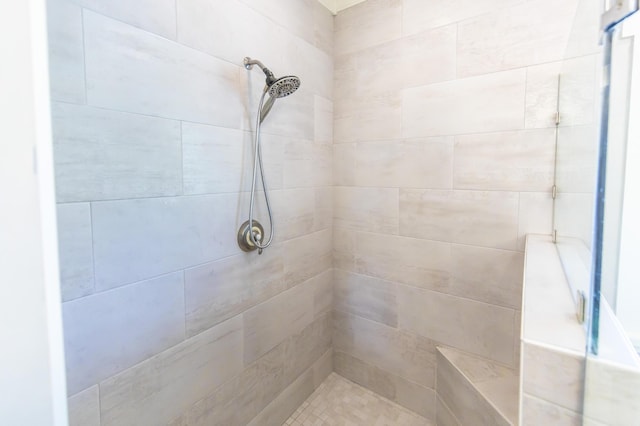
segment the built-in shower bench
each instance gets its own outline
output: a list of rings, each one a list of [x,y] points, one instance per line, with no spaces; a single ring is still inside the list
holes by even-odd
[[[477,425],[490,425],[494,426],[511,425],[516,425],[518,416],[518,398],[519,378],[515,370],[455,349],[444,347],[437,347],[437,375],[436,390],[438,399],[436,413],[438,426]]]

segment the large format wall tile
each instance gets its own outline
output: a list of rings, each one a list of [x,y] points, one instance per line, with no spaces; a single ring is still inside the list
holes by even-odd
[[[450,244],[441,242],[412,238],[359,232],[356,236],[355,263],[355,269],[359,273],[384,279],[390,281],[403,283],[418,287],[440,290],[448,285],[451,259]]]
[[[334,187],[334,222],[336,226],[365,231],[398,234],[398,189],[390,188]]]
[[[335,301],[334,305],[336,310],[349,313],[394,327],[397,326],[397,310],[395,286],[392,282],[336,269],[333,276],[335,296]]]
[[[543,424],[547,424],[557,426],[578,426],[590,423],[583,423],[581,415],[550,402],[534,397],[525,393],[522,399],[522,410],[523,426],[537,426]]]
[[[320,143],[332,143],[333,139],[333,101],[317,95],[314,98],[314,141]]]
[[[404,286],[398,286],[398,319],[400,328],[409,330],[442,343],[464,350],[513,366],[515,362],[514,357],[514,310],[432,291]]]
[[[524,343],[522,356],[525,365],[532,365],[536,368],[526,368],[523,373],[523,391],[527,393],[575,412],[581,412],[582,408],[584,367],[585,361],[583,355],[551,350],[534,344]]]
[[[248,365],[266,353],[287,337],[300,331],[314,320],[314,289],[310,281],[296,286],[261,304],[243,313],[244,333],[244,363]]]
[[[265,251],[262,255],[258,256],[253,253],[236,255],[185,270],[186,327],[188,335],[196,334],[205,330],[220,322],[243,312],[249,308],[285,290],[284,283],[284,270],[281,245],[276,245]]]
[[[446,293],[497,305],[519,309],[521,305],[523,265],[524,261],[522,253],[510,251],[471,246],[452,244],[452,265],[450,285],[446,288]]]
[[[92,209],[96,282],[96,288],[102,290],[225,257],[240,252],[236,242],[238,221],[237,216],[238,194],[224,194],[220,195],[118,201],[94,203]]]
[[[462,424],[467,425],[490,426],[509,426],[511,423],[506,420],[474,386],[471,381],[439,352],[438,351],[437,391],[440,398],[450,407],[452,411]]]
[[[518,194],[509,192],[452,191],[403,189],[400,193],[400,234],[408,236],[460,243],[515,250],[517,241],[518,213]]]
[[[51,95],[51,100],[80,103],[85,103],[86,99],[85,86],[85,79],[82,12],[81,8],[65,0],[47,0],[47,12],[49,68],[49,75]]]
[[[273,401],[275,397],[279,394],[302,373],[309,368],[313,368],[314,388],[321,384],[316,378],[324,378],[329,373],[326,371],[328,359],[331,330],[329,317],[325,315],[279,344],[246,368],[239,374],[202,398],[178,416],[169,425],[176,426],[243,425],[247,424]]]
[[[539,193],[535,192],[529,192],[525,193],[520,193],[518,229],[518,245],[517,250],[524,251],[527,234],[536,234],[551,235],[553,230],[552,228],[553,202],[552,196],[550,192]]]
[[[457,22],[471,17],[488,13],[492,13],[514,3],[514,0],[434,0],[430,1],[418,0],[403,0],[403,11],[402,30],[404,35],[417,33],[429,28],[434,28]]]
[[[176,9],[174,0],[111,0],[107,2],[99,0],[69,0],[86,8],[153,33],[157,34],[170,39],[176,39]]]
[[[401,34],[402,24],[402,0],[368,0],[368,1],[344,10],[335,17],[334,36],[334,53],[338,55],[359,50],[399,38]]]
[[[556,113],[558,110],[558,87],[560,76],[562,69],[562,62],[554,62],[550,63],[528,67],[527,72],[525,119],[525,128],[548,128],[555,127],[556,119]]]
[[[83,391],[72,396],[68,400],[68,404],[69,426],[100,426],[99,386],[95,385]]]
[[[402,83],[404,88],[420,86],[441,81],[451,80],[456,77],[456,48],[457,26],[451,25],[419,33],[412,36],[406,37],[401,40],[402,56]]]
[[[184,178],[184,190],[185,194],[237,192],[250,188],[250,177],[249,173],[243,173],[244,165],[250,163],[243,158],[250,158],[253,153],[251,146],[252,137],[250,133],[239,130],[191,123],[182,123],[182,163]],[[246,182],[242,182],[245,176]]]
[[[55,152],[56,191],[58,202],[85,201],[180,195],[182,191],[182,177],[180,123],[175,121],[90,107],[59,103],[54,103],[52,110],[54,148]]]
[[[282,52],[278,47],[282,45],[284,35],[281,28],[272,24],[268,18],[258,13],[250,7],[237,0],[220,0],[216,1],[198,0],[177,0],[178,42],[210,54],[226,61],[240,65],[246,55],[260,60],[276,74],[282,66],[283,56]],[[253,72],[259,72],[256,68]]]
[[[284,188],[293,188],[317,186],[326,186],[331,185],[332,177],[332,147],[328,144],[311,142],[295,139],[291,139],[284,142],[283,181]]]
[[[314,383],[313,370],[311,368],[301,375],[279,395],[247,425],[254,426],[280,425],[285,424],[290,415],[296,411],[314,391]]]
[[[342,376],[371,390],[431,420],[435,419],[435,392],[432,388],[426,387],[391,373],[349,354],[341,352],[334,352],[334,359],[335,371]]]
[[[151,425],[166,424],[169,420],[177,417],[192,404],[210,393],[217,387],[235,376],[242,371],[242,324],[241,317],[237,316],[152,358],[101,383],[101,411],[102,425]]]
[[[323,230],[284,242],[284,252],[285,284],[288,289],[315,276],[331,268],[332,264],[332,229],[325,229]]]
[[[374,140],[387,140],[401,137],[402,131],[402,95],[393,91],[375,96],[366,96],[355,98],[339,97],[334,102],[334,143]]]
[[[385,141],[363,142],[358,143],[354,153],[340,154],[333,161],[346,163],[342,166],[343,174],[349,170],[354,175],[350,182],[347,176],[344,177],[346,184],[352,183],[358,186],[425,188],[440,188],[447,189],[451,188],[453,155],[453,138],[445,137],[435,137],[433,138],[398,141]],[[350,146],[341,144],[333,147],[339,151]],[[356,161],[351,165],[346,165],[352,158]]]
[[[241,68],[136,28],[85,10],[84,14],[87,96],[89,104],[119,110],[236,128],[242,124],[243,108],[239,80]],[[216,103],[215,99],[225,99]]]
[[[525,90],[526,70],[515,70],[435,84],[404,90],[402,96],[402,136],[407,137],[418,137],[461,134],[521,129],[524,124]]]
[[[182,273],[172,274],[64,303],[63,308],[68,393],[73,394],[105,379],[183,340],[185,335],[184,324],[184,290]]]
[[[567,1],[560,3],[553,0],[538,0],[536,1],[526,1],[512,6],[494,10],[490,13],[462,22],[458,25],[457,72],[460,77],[474,75],[561,60],[565,51],[570,31],[570,24],[575,13],[577,1]]]
[[[466,135],[456,137],[454,152],[454,163],[453,186],[457,189],[496,190],[517,191],[549,191],[553,183],[554,173],[555,129],[542,129],[513,132]]]
[[[284,378],[284,342],[277,346],[240,373],[195,403],[173,421],[168,424],[172,426],[207,426],[215,424],[226,425],[246,425],[268,405],[286,386]]]
[[[435,346],[433,341],[417,334],[391,327],[350,314],[338,311],[334,311],[335,331],[333,343],[335,351],[347,353],[396,375],[430,388],[435,388]]]
[[[67,301],[91,294],[94,290],[94,277],[92,243],[91,214],[89,203],[73,203],[71,204],[59,204],[57,208],[57,218],[61,290],[62,300]]]

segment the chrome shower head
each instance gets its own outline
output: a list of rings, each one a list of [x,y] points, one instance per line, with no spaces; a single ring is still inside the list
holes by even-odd
[[[277,79],[268,86],[268,90],[270,97],[275,98],[282,98],[290,95],[296,91],[300,86],[300,79],[295,76],[286,76]]]
[[[279,78],[275,78],[274,74],[258,60],[253,59],[249,57],[244,57],[244,65],[247,70],[252,70],[254,65],[258,65],[264,73],[266,78],[265,94],[268,93],[269,97],[263,106],[260,112],[260,122],[262,122],[271,110],[276,99],[288,96],[295,92],[300,86],[301,82],[299,78],[295,76],[287,76]]]

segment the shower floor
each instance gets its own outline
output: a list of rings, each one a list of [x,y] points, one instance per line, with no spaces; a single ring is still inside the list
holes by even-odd
[[[331,374],[318,388],[293,414],[282,426],[323,426],[327,425],[344,426],[432,426],[431,422],[391,401],[372,392],[350,381],[335,373]]]

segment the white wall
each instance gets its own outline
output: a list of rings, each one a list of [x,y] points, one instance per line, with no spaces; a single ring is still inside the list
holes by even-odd
[[[3,63],[0,69],[0,125],[2,136],[0,143],[0,303],[0,396],[0,423],[10,425],[67,425],[67,419],[57,256],[48,88],[44,2],[39,0],[0,3],[0,27],[5,35],[0,40]]]

